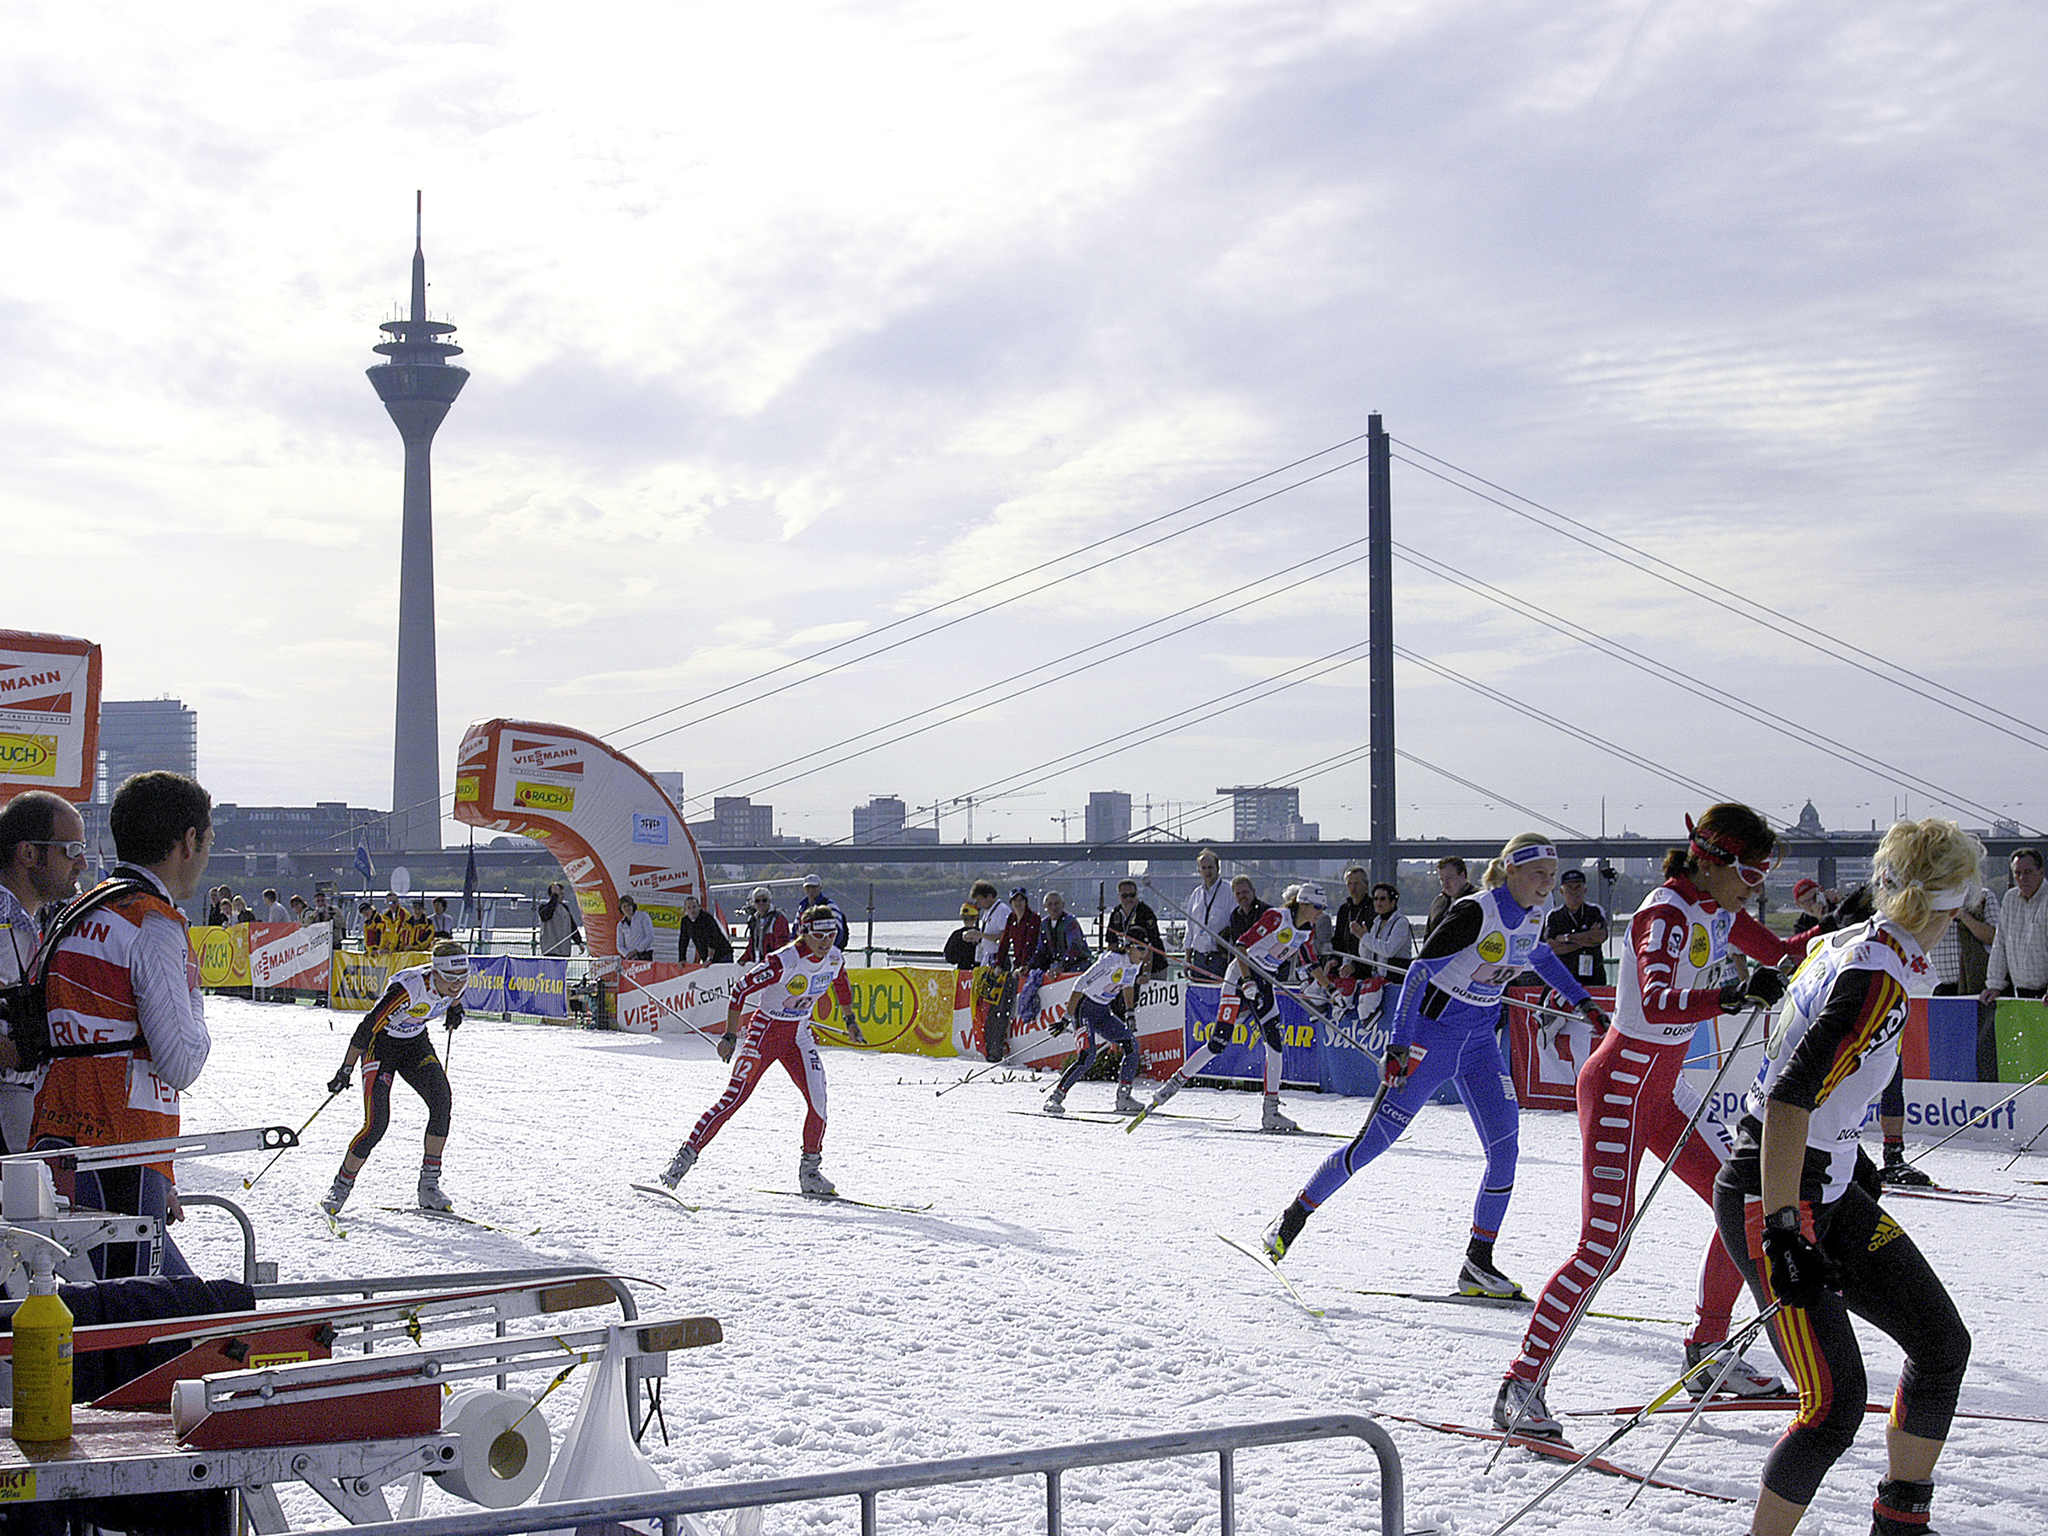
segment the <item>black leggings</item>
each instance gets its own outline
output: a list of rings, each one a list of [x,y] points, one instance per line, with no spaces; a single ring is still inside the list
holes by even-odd
[[[365,1062],[362,1086],[364,1101],[364,1125],[349,1145],[348,1154],[359,1161],[367,1158],[388,1129],[393,1078],[401,1077],[425,1103],[428,1111],[427,1136],[447,1137],[451,1125],[452,1095],[446,1072],[429,1044],[423,1050],[407,1051],[391,1060],[375,1058]]]
[[[1901,1346],[1906,1358],[1893,1401],[1891,1422],[1906,1433],[1938,1442],[1946,1440],[1970,1350],[1970,1337],[1945,1289],[1913,1241],[1862,1187],[1852,1184],[1839,1200],[1814,1212],[1814,1225],[1823,1250],[1842,1270],[1842,1292],[1826,1292],[1814,1308],[1781,1310],[1770,1323],[1777,1351],[1797,1383],[1801,1402],[1790,1427],[1766,1459],[1762,1487],[1801,1508],[1810,1504],[1826,1472],[1852,1442],[1864,1416],[1867,1385],[1863,1361],[1849,1318],[1853,1314],[1880,1328]],[[1761,1200],[1737,1189],[1725,1166],[1715,1185],[1714,1213],[1723,1242],[1761,1306],[1776,1300],[1761,1258]]]

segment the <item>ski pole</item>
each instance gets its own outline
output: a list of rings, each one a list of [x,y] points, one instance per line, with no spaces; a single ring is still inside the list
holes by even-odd
[[[251,1189],[275,1164],[285,1151],[297,1144],[298,1139],[313,1122],[345,1089],[338,1089],[331,1092],[298,1129],[294,1134],[292,1142],[280,1148],[255,1176],[245,1179],[242,1186],[245,1191]]]
[[[2048,1132],[2048,1122],[2026,1141],[2002,1167],[2001,1171],[2009,1170],[2022,1157],[2031,1152],[2035,1143],[2040,1140],[2043,1134]],[[2041,1081],[2042,1077],[2032,1080],[2037,1083]],[[2045,1072],[2042,1076],[2048,1076]]]
[[[1589,1463],[1600,1457],[1685,1388],[1690,1380],[1707,1366],[1708,1361],[1702,1360],[1627,1419],[1602,1442],[1584,1453],[1562,1473],[1493,1529],[1489,1536],[1501,1536]],[[1733,1359],[1781,1308],[1783,1302],[1775,1302],[1726,1342],[1731,1357],[1716,1378],[1716,1386],[1723,1379]],[[1512,1434],[1511,1429],[1502,1439],[1503,1448]]]
[[[936,1091],[935,1096],[942,1096],[956,1088],[976,1080],[990,1072],[1009,1065],[1045,1042],[1029,1041],[1014,1049],[1001,1059],[972,1070],[956,1082]]]
[[[1624,1505],[1624,1510],[1630,1508],[1664,1464],[1679,1441],[1697,1422],[1709,1402],[1713,1401],[1727,1377],[1741,1360],[1741,1347],[1732,1341],[1724,1346],[1722,1364],[1703,1394],[1698,1394],[1693,1409],[1660,1453]],[[1760,1324],[1782,1306],[1783,1302],[1777,1302],[1738,1333],[1745,1340],[1754,1337]],[[1685,1379],[1689,1379],[1698,1372],[1699,1364],[1688,1369]]]
[[[1962,1124],[1925,1149],[1910,1161],[1916,1164],[1927,1155],[1955,1138],[2014,1101],[2028,1089],[2048,1081],[2048,1070],[2044,1070],[1993,1105],[1976,1111]],[[2017,1153],[2012,1161],[2017,1161]],[[2009,1161],[2006,1168],[2012,1165]],[[2032,1145],[2031,1139],[2028,1146]]]
[[[1611,1248],[1599,1272],[1580,1294],[1579,1304],[1563,1326],[1540,1367],[1531,1391],[1522,1400],[1523,1406],[1541,1392],[1576,1325],[1608,1277],[1616,1270],[1635,1229],[1649,1208],[1714,1099],[1728,1071],[1766,1011],[1763,1004],[1753,1008],[1705,1094],[1674,1143],[1659,1172]],[[1490,1472],[1506,1443],[1505,1436],[1489,1459],[1485,1470]],[[1510,1421],[1507,1434],[1512,1435],[1523,1418],[1520,1406]]]

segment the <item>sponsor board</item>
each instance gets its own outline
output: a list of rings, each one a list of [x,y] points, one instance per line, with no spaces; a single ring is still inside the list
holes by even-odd
[[[513,804],[519,808],[561,812],[573,811],[575,804],[575,786],[569,785],[536,783],[521,780],[514,785]]]
[[[332,930],[329,924],[296,925],[263,923],[248,925],[248,970],[251,983],[260,988],[327,991],[329,985],[328,972],[332,950]]]
[[[200,925],[189,929],[189,940],[199,972],[199,983],[203,989],[248,988],[251,984],[250,959],[250,925],[218,926]]]
[[[17,779],[25,778],[54,779],[57,768],[57,743],[54,735],[0,732],[0,778]]]
[[[92,642],[72,637],[0,629],[0,802],[22,789],[50,790],[76,802],[89,797],[96,768],[102,660],[100,648]]]

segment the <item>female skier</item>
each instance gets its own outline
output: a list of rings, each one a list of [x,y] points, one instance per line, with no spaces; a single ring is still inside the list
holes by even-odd
[[[363,1061],[364,1125],[349,1145],[339,1172],[319,1205],[331,1216],[337,1214],[351,1195],[359,1171],[388,1128],[392,1079],[401,1076],[425,1102],[429,1113],[416,1198],[421,1209],[446,1212],[453,1206],[440,1185],[442,1156],[451,1123],[452,1095],[447,1075],[433,1048],[428,1027],[439,1018],[451,1031],[462,1023],[461,997],[468,977],[469,959],[460,942],[445,939],[434,944],[429,963],[396,972],[376,1005],[359,1023],[350,1040],[343,1064],[327,1085],[332,1095],[347,1090],[355,1063]]]
[[[1876,1204],[1877,1169],[1858,1159],[1858,1129],[1896,1070],[1909,998],[1931,995],[1936,979],[1928,955],[1968,899],[1984,849],[1952,821],[1931,819],[1894,824],[1873,856],[1874,917],[1818,940],[1794,979],[1740,1121],[1734,1155],[1717,1177],[1712,1200],[1719,1231],[1760,1305],[1783,1304],[1769,1325],[1799,1387],[1799,1412],[1765,1461],[1751,1536],[1784,1536],[1793,1531],[1832,1464],[1849,1446],[1865,1414],[1866,1377],[1849,1314],[1860,1316],[1891,1336],[1906,1354],[1887,1429],[1887,1472],[1873,1500],[1872,1536],[1919,1536],[1928,1530],[1933,1470],[1948,1432],[1970,1348],[1970,1337],[1944,1287],[1910,1237]]]
[[[1136,1017],[1135,988],[1144,977],[1150,954],[1149,941],[1141,929],[1128,931],[1123,952],[1107,951],[1073,984],[1070,1015],[1053,1027],[1054,1034],[1063,1033],[1070,1023],[1078,1025],[1079,1054],[1065,1070],[1042,1107],[1047,1114],[1064,1115],[1066,1093],[1087,1072],[1104,1039],[1123,1047],[1114,1112],[1136,1114],[1142,1110],[1130,1088],[1142,1063],[1134,1025],[1116,1017],[1109,1004],[1120,994],[1130,1020]]]
[[[1687,816],[1688,846],[1666,853],[1665,880],[1632,917],[1618,984],[1614,1027],[1596,1047],[1577,1078],[1577,1100],[1582,1142],[1582,1225],[1577,1250],[1545,1285],[1493,1409],[1498,1427],[1545,1438],[1562,1433],[1537,1384],[1559,1340],[1570,1334],[1603,1272],[1618,1269],[1625,1252],[1615,1246],[1635,1211],[1637,1172],[1645,1150],[1666,1164],[1700,1103],[1700,1095],[1682,1080],[1681,1068],[1698,1025],[1718,1012],[1738,1013],[1774,1004],[1785,992],[1778,964],[1801,951],[1781,941],[1745,910],[1775,861],[1779,841],[1759,811],[1732,801],[1712,806],[1695,822]],[[1697,1299],[1698,1319],[1684,1347],[1691,1385],[1703,1396],[1719,1365],[1705,1363],[1725,1341],[1741,1280],[1718,1237],[1709,1237]],[[1714,1178],[1730,1152],[1727,1131],[1717,1122],[1701,1116],[1672,1171],[1711,1203]],[[1723,1391],[1740,1396],[1778,1395],[1783,1383],[1741,1359],[1723,1380]],[[1758,962],[1745,982],[1711,983],[1731,946]]]
[[[851,1014],[853,999],[842,952],[836,946],[839,918],[834,908],[819,905],[801,914],[796,938],[744,972],[735,984],[718,1053],[734,1065],[726,1090],[702,1116],[659,1178],[665,1189],[674,1190],[706,1146],[755,1089],[767,1064],[779,1061],[803,1095],[807,1107],[799,1166],[800,1193],[831,1198],[838,1192],[819,1167],[826,1124],[826,1084],[822,1060],[810,1026],[813,1009],[828,990],[837,999],[855,1044],[865,1041]],[[744,1039],[739,1031],[743,1014],[746,1022]]]
[[[1484,872],[1484,888],[1458,897],[1411,962],[1402,985],[1383,1068],[1383,1089],[1375,1111],[1351,1142],[1325,1160],[1301,1192],[1265,1232],[1265,1250],[1278,1263],[1313,1213],[1355,1174],[1394,1143],[1443,1082],[1453,1077],[1486,1153],[1486,1166],[1457,1287],[1461,1294],[1515,1299],[1524,1293],[1494,1265],[1493,1246],[1513,1190],[1518,1151],[1518,1111],[1495,1032],[1501,996],[1513,977],[1530,968],[1601,1028],[1606,1018],[1540,937],[1545,908],[1558,872],[1557,851],[1545,835],[1525,832],[1511,839]]]
[[[1251,893],[1251,881],[1240,876],[1235,882],[1245,926],[1229,938],[1236,951],[1225,972],[1224,990],[1235,995],[1238,1018],[1248,1014],[1266,1042],[1262,1131],[1288,1133],[1300,1128],[1282,1112],[1278,1096],[1281,1080],[1283,1034],[1275,986],[1305,974],[1315,965],[1313,940],[1316,921],[1328,904],[1321,883],[1311,880],[1285,889],[1280,908],[1263,908]],[[1235,1029],[1222,1008],[1208,1040],[1158,1089],[1140,1119],[1161,1107],[1230,1045]],[[1142,927],[1134,921],[1124,931],[1127,940]]]

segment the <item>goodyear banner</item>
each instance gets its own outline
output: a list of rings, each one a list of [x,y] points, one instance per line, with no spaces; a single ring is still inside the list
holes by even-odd
[[[0,629],[0,802],[30,788],[51,791],[75,802],[90,798],[96,769],[102,660],[100,646],[83,639]]]
[[[189,931],[189,938],[204,990],[251,987],[250,956],[250,925],[229,926],[194,926]]]
[[[255,987],[276,990],[300,990],[326,992],[330,986],[328,973],[332,950],[332,927],[326,923],[305,925],[261,923],[245,926],[249,980]]]
[[[569,1017],[567,986],[568,963],[566,959],[522,956],[503,957],[506,963],[505,1009],[512,1014],[559,1020]]]
[[[1317,1020],[1291,995],[1279,991],[1283,1083],[1317,1087],[1323,1091],[1356,1096],[1368,1096],[1378,1087],[1378,1062],[1364,1046],[1365,1038],[1353,1014],[1337,1016],[1335,1030]],[[1265,1047],[1262,1029],[1248,1014],[1240,1019],[1235,997],[1217,985],[1185,986],[1184,1047],[1189,1054],[1206,1043],[1213,1023],[1221,1016],[1232,1042],[1203,1072],[1203,1076],[1263,1083],[1265,1067]]]

